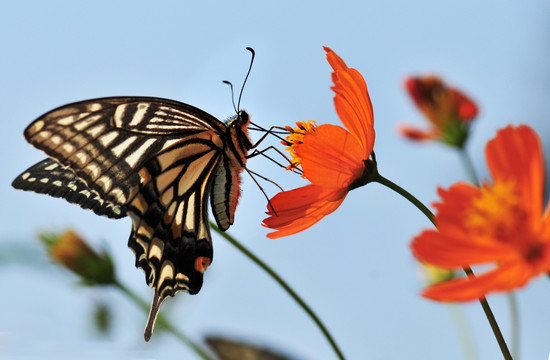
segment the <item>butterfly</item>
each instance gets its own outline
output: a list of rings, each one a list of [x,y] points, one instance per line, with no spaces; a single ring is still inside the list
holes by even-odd
[[[207,336],[206,342],[213,352],[218,356],[220,360],[297,360],[297,358],[292,357],[292,358],[273,349],[269,348],[264,345],[252,343],[225,337],[215,336]]]
[[[59,107],[39,117],[26,128],[24,135],[28,142],[45,153],[50,157],[29,168],[13,181],[12,187],[62,198],[101,215],[117,219],[128,215],[132,220],[132,228],[128,244],[135,254],[137,267],[144,270],[147,284],[154,288],[154,296],[145,332],[146,341],[150,340],[158,312],[163,301],[181,291],[195,294],[200,291],[203,281],[203,274],[212,261],[213,250],[208,218],[208,198],[217,225],[223,232],[233,224],[240,191],[240,174],[245,168],[248,152],[253,146],[248,135],[249,115],[243,110],[236,110],[237,114],[224,123],[204,111],[190,105],[172,100],[150,97],[107,97],[77,102]]]

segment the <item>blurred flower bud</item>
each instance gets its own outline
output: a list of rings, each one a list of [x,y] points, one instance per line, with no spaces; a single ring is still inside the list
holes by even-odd
[[[447,86],[440,78],[433,76],[425,76],[423,77],[413,77],[407,78],[404,85],[415,104],[430,122],[433,126],[426,130],[416,128],[403,125],[399,126],[399,132],[409,139],[418,141],[425,140],[437,140],[456,147],[462,147],[467,139],[471,121],[478,115],[478,107],[472,100],[459,90]]]
[[[429,264],[421,263],[421,269],[422,273],[421,276],[426,284],[429,286],[434,285],[441,282],[447,281],[452,279],[456,276],[455,271],[441,268]]]
[[[80,276],[86,285],[106,285],[115,283],[114,266],[110,257],[106,252],[99,254],[92,250],[73,230],[69,230],[57,235],[47,234],[38,235],[45,245],[51,258],[56,262],[62,265]]]

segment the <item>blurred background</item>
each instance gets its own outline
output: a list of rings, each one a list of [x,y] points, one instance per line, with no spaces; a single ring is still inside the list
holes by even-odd
[[[195,359],[196,355],[168,334],[155,334],[149,344],[142,341],[146,315],[114,289],[85,288],[77,285],[77,277],[51,264],[35,236],[39,230],[60,231],[70,226],[98,248],[105,247],[113,254],[119,278],[149,302],[154,292],[146,286],[142,270],[134,268],[134,255],[126,246],[131,223],[128,218],[117,221],[103,218],[58,199],[11,189],[11,180],[45,156],[23,140],[23,129],[42,113],[69,102],[103,96],[138,95],[164,97],[190,103],[223,120],[234,114],[229,89],[221,80],[231,80],[239,89],[251,58],[245,47],[252,46],[258,53],[241,104],[261,126],[290,125],[299,120],[340,124],[333,107],[330,74],[321,45],[331,46],[350,66],[358,69],[366,79],[375,110],[376,150],[380,173],[410,191],[427,205],[437,199],[436,189],[467,178],[456,151],[439,144],[419,145],[400,139],[395,130],[399,122],[426,124],[402,87],[406,75],[435,73],[473,97],[480,108],[467,148],[481,177],[487,176],[483,151],[486,141],[507,124],[527,123],[537,130],[550,153],[550,130],[547,119],[550,105],[550,4],[545,1],[488,2],[394,1],[388,2],[295,0],[291,3],[253,1],[69,2],[4,1],[0,5],[0,97],[2,105],[0,208],[0,359]],[[463,354],[448,307],[419,297],[422,284],[418,267],[408,248],[411,238],[431,225],[415,207],[377,183],[353,191],[337,211],[304,233],[276,240],[268,240],[261,225],[267,203],[250,178],[244,176],[242,197],[230,233],[279,272],[321,317],[349,359],[463,359]],[[214,234],[215,258],[199,295],[180,294],[166,302],[163,310],[179,328],[200,343],[206,334],[221,334],[265,344],[301,359],[335,359],[333,352],[314,324],[270,278],[224,239]],[[550,282],[542,276],[517,293],[521,320],[521,359],[546,359],[550,350]],[[478,302],[460,306],[474,336],[479,359],[499,359],[500,351]],[[280,183],[286,190],[306,183],[259,157],[249,161],[249,168]],[[506,297],[494,294],[488,298],[506,338],[511,333]],[[91,318],[97,303],[109,306],[113,327],[107,335],[98,335]],[[271,197],[277,190],[267,183],[263,186]]]

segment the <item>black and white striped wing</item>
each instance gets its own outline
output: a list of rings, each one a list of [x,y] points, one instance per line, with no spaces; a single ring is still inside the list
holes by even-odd
[[[106,200],[122,205],[127,204],[135,195],[141,180],[138,172],[150,158],[167,147],[183,138],[195,136],[202,133],[206,139],[209,133],[215,137],[224,131],[224,125],[206,112],[186,104],[164,99],[150,98],[115,97],[84,101],[63,106],[45,114],[28,126],[24,134],[26,139],[36,147],[44,151],[63,165],[68,167],[92,189],[98,192]]]
[[[92,210],[95,214],[117,219],[127,216],[125,207],[106,201],[95,191],[90,189],[83,180],[77,177],[75,173],[69,168],[62,165],[52,158],[48,158],[31,167],[21,174],[12,182],[12,186],[17,189],[28,191],[32,191],[49,195],[53,197],[62,198],[71,203],[79,204],[82,208]]]
[[[202,285],[202,273],[212,260],[213,253],[208,218],[208,197],[213,178],[213,174],[221,158],[219,149],[208,143],[202,143],[196,138],[186,138],[168,148],[146,163],[140,171],[140,176],[143,180],[140,191],[128,205],[127,211],[133,220],[133,228],[129,244],[136,254],[136,266],[145,270],[148,282],[158,290],[158,296],[163,299],[183,290],[193,294],[197,293]],[[203,268],[197,261],[208,261]]]
[[[136,255],[136,265],[145,271],[148,284],[155,287],[157,303],[181,290],[197,293],[202,285],[202,273],[212,258],[212,244],[208,225],[207,202],[214,173],[223,155],[225,125],[207,113],[189,105],[167,99],[132,97],[95,99],[71,104],[50,111],[33,122],[24,132],[28,141],[75,174],[77,180],[104,201],[126,210],[133,220],[133,227],[129,242]],[[35,187],[30,190],[50,194],[48,189],[40,190]]]

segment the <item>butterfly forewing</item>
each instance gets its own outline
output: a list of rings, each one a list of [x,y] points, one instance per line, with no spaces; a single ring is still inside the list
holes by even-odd
[[[243,112],[225,124],[200,109],[172,100],[142,97],[114,97],[77,102],[50,111],[33,122],[25,131],[26,140],[52,157],[30,168],[13,182],[15,187],[64,198],[103,215],[111,217],[130,215],[133,225],[128,245],[136,255],[136,265],[145,271],[147,283],[156,289],[145,338],[150,336],[156,315],[162,301],[181,290],[194,294],[200,290],[204,271],[211,261],[213,254],[207,211],[208,196],[212,194],[212,208],[218,224],[225,231],[232,223],[239,193],[239,174],[245,166],[247,152],[252,146],[247,134],[248,116]],[[43,185],[36,185],[30,178],[50,179]],[[57,185],[65,189],[58,192]],[[82,194],[91,194],[84,199]]]
[[[223,133],[224,125],[205,112],[185,104],[153,98],[106,98],[70,104],[52,111],[44,115],[31,124],[25,131],[25,137],[32,144],[71,169],[94,190],[101,194],[105,199],[115,203],[126,204],[136,193],[140,179],[137,172],[150,157],[174,140],[204,132]]]

